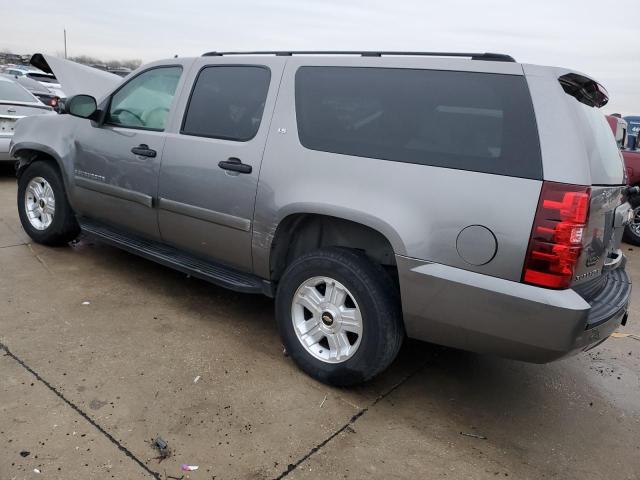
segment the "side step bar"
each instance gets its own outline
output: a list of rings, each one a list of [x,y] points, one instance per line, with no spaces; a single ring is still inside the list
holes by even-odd
[[[271,282],[254,275],[242,272],[221,264],[202,259],[161,243],[133,235],[123,233],[111,227],[83,218],[78,218],[79,223],[82,230],[88,234],[98,237],[101,241],[192,276],[235,291],[245,293],[264,294],[272,298],[273,294]]]

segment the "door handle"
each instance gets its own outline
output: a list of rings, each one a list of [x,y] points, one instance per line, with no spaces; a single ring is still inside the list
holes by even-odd
[[[240,159],[232,157],[227,160],[218,162],[218,166],[222,169],[232,171],[240,173],[248,174],[252,172],[252,166],[247,164],[242,163]]]
[[[157,152],[154,150],[149,148],[148,145],[144,144],[140,144],[140,145],[131,149],[131,152],[137,155],[151,158],[156,157]]]

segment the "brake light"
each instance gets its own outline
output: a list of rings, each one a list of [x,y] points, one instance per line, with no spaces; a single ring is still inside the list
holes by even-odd
[[[568,288],[573,277],[576,265],[582,249],[582,243],[587,222],[590,199],[590,187],[550,182],[544,182],[542,188],[530,238],[523,273],[523,282],[544,287],[558,289]]]
[[[57,97],[52,97],[49,101],[49,106],[54,107],[56,107],[58,103],[59,98]]]

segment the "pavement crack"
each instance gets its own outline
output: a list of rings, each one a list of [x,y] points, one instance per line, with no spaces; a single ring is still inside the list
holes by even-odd
[[[6,245],[0,246],[0,249],[16,247],[21,246],[28,245],[25,243],[20,243],[16,244]]]
[[[116,439],[73,402],[65,397],[60,391],[41,376],[21,359],[11,352],[7,346],[0,342],[0,350],[5,350],[5,355],[10,357],[29,372],[39,381],[88,422],[122,452],[136,463],[156,480],[161,480],[160,474],[151,470],[148,466],[126,447]]]
[[[341,433],[351,428],[352,425],[370,409],[398,389],[402,385],[427,366],[427,361],[418,368],[404,377],[390,388],[376,397],[369,405],[363,408],[350,418],[350,420],[341,427],[311,449],[294,463],[288,465],[287,469],[272,480],[280,480],[286,477],[317,452],[330,442]]]
[[[34,256],[42,265],[49,274],[53,275],[53,273],[42,257],[35,252],[32,247],[30,243],[26,244],[28,248]]]

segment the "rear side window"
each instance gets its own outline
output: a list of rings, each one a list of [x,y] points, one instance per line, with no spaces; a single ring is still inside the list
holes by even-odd
[[[269,87],[270,71],[264,66],[232,66],[226,65],[206,67],[199,73],[192,92],[184,119],[181,133],[190,135],[238,141],[247,141],[253,138],[259,129]]]
[[[299,135],[302,145],[313,150],[380,159],[537,179],[542,179],[542,165],[537,131],[533,109],[525,78],[521,76],[466,72],[357,67],[301,67],[296,74],[296,111]]]

